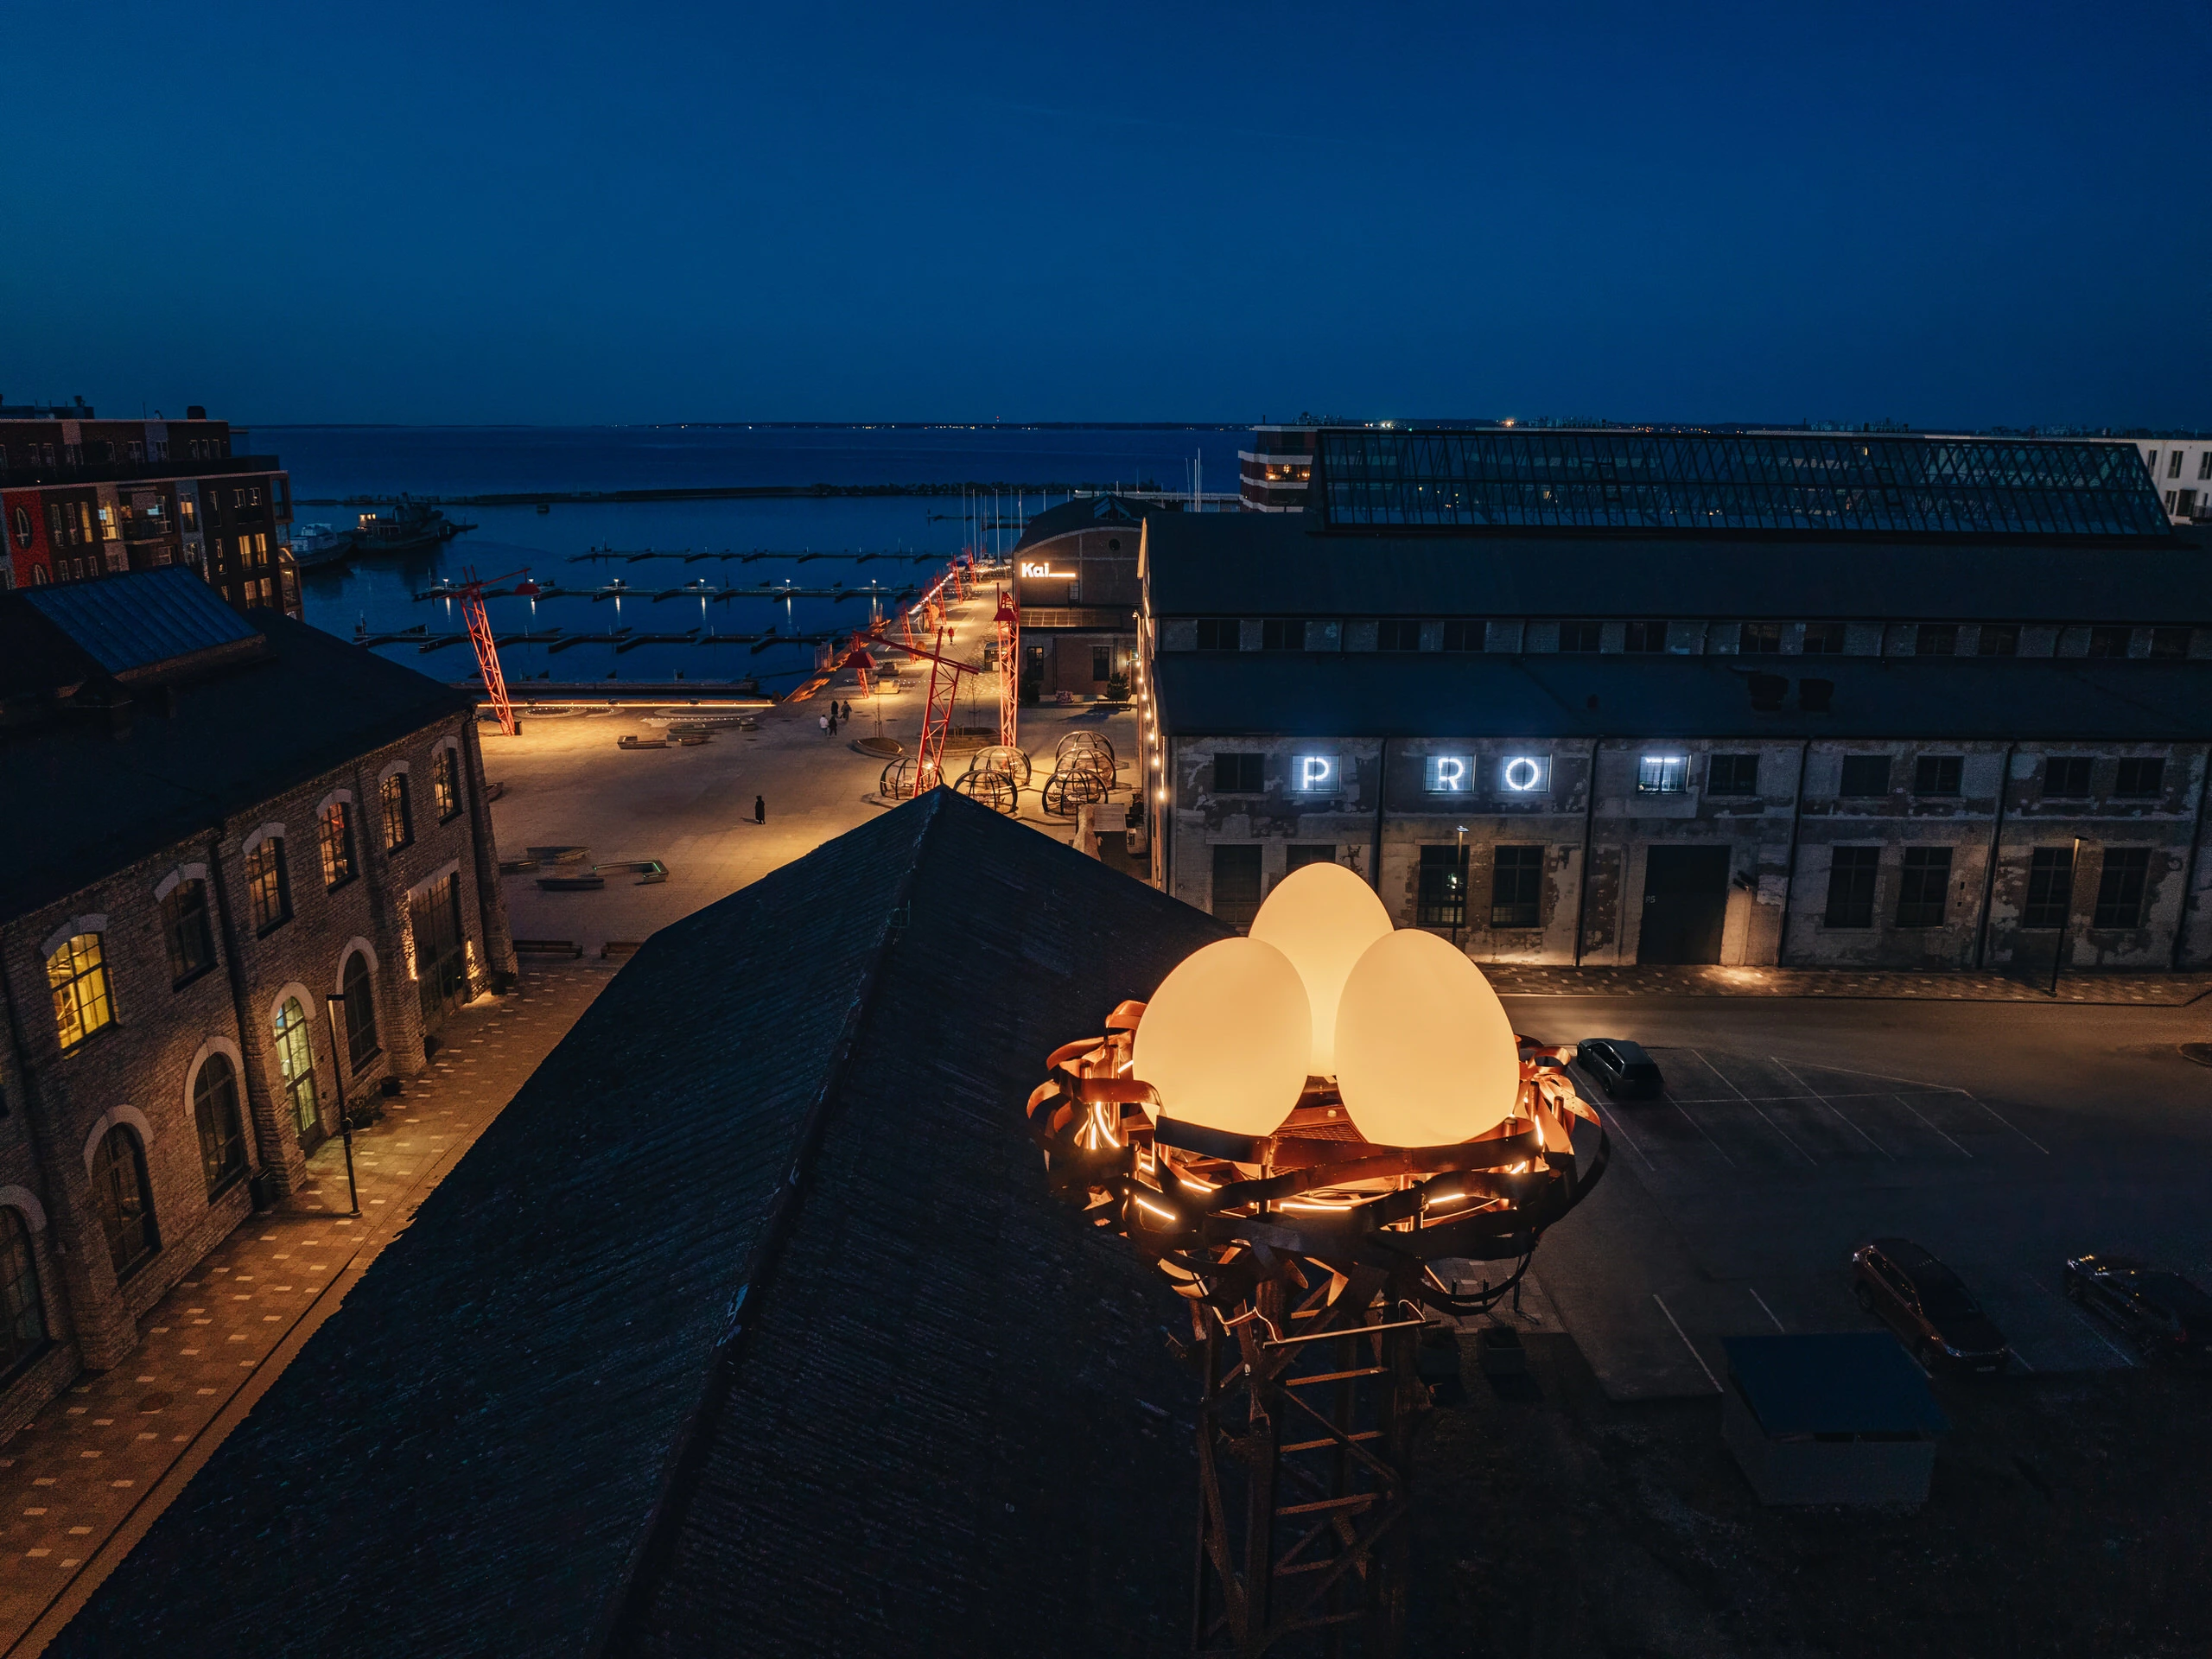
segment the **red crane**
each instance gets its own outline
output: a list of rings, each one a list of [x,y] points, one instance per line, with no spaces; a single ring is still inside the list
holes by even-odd
[[[1001,595],[996,613],[998,664],[1001,680],[1000,702],[1000,745],[1009,749],[1017,747],[1020,613],[1018,601],[1011,591]]]
[[[479,663],[481,677],[500,730],[506,735],[516,735],[518,728],[513,715],[494,640],[483,603],[483,589],[486,582],[500,582],[515,575],[523,578],[512,591],[515,596],[536,597],[539,590],[525,567],[490,579],[479,579],[471,567],[464,567],[464,579],[458,588],[464,619]]]

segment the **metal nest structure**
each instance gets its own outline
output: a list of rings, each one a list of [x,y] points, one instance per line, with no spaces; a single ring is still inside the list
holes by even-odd
[[[1201,1521],[1192,1617],[1194,1654],[1397,1653],[1408,1602],[1410,1448],[1416,1416],[1432,1403],[1416,1363],[1424,1327],[1491,1308],[1518,1286],[1541,1234],[1592,1191],[1611,1156],[1602,1122],[1567,1077],[1563,1052],[1519,1038],[1520,1084],[1513,1114],[1491,1132],[1452,1146],[1395,1147],[1369,1142],[1353,1125],[1333,1078],[1313,1077],[1274,1134],[1244,1137],[1165,1116],[1154,1086],[1130,1075],[1144,1003],[1123,1002],[1106,1020],[1104,1033],[1056,1049],[1026,1111],[1054,1194],[1152,1260],[1188,1302],[1193,1340],[1185,1353],[1202,1373],[1198,1430]],[[1445,1279],[1437,1264],[1461,1259],[1501,1265],[1471,1292]],[[1580,1165],[1570,1131],[1577,1119],[1595,1128],[1595,1151]]]

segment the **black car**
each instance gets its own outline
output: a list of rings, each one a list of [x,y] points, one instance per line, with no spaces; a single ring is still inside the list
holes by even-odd
[[[1860,1248],[1853,1256],[1853,1294],[1863,1309],[1885,1320],[1925,1369],[1948,1368],[1993,1375],[2004,1370],[2011,1357],[2005,1338],[1955,1272],[1923,1247],[1904,1238],[1883,1236]]]
[[[1590,1039],[1579,1045],[1577,1058],[1611,1096],[1616,1098],[1656,1098],[1663,1092],[1663,1081],[1658,1066],[1638,1044],[1625,1039]]]
[[[2212,1357],[2212,1299],[2181,1275],[2128,1256],[2087,1255],[2065,1262],[2063,1283],[2068,1298],[2098,1313],[2130,1335],[2145,1362],[2177,1361],[2202,1363]]]

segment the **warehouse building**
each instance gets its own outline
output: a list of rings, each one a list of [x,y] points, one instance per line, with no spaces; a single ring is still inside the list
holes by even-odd
[[[242,616],[184,566],[0,595],[0,1434],[19,1425],[83,1369],[109,1368],[133,1351],[145,1313],[251,1211],[303,1186],[307,1156],[339,1127],[339,1106],[420,1071],[447,1015],[514,971],[470,697],[267,609]]]
[[[2212,960],[2202,848],[2212,693],[2212,571],[2202,530],[2171,524],[2133,446],[1877,437],[1324,430],[1318,436],[1308,512],[1147,520],[1143,641],[1154,875],[1172,893],[1240,925],[1286,871],[1325,858],[1367,875],[1400,923],[1445,932],[1481,960],[1878,966],[2169,968]]]

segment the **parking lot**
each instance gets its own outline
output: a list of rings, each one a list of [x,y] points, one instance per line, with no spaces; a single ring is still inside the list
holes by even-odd
[[[2063,1298],[2059,1264],[2082,1250],[2136,1251],[2212,1286],[2212,1234],[2202,1198],[2212,1185],[2212,1074],[2176,1056],[2174,1045],[2201,1034],[2202,1011],[1999,1007],[1926,1008],[1761,1001],[1694,1007],[1686,1001],[1511,998],[1516,1025],[1550,1038],[1630,1035],[1649,1048],[1668,1081],[1664,1099],[1616,1103],[1584,1075],[1613,1142],[1613,1168],[1587,1203],[1545,1236],[1523,1313],[1573,1335],[1611,1398],[1640,1400],[1717,1393],[1727,1335],[1867,1328],[1850,1292],[1849,1255],[1870,1236],[1896,1233],[1922,1243],[1957,1268],[2011,1340],[2020,1369],[2038,1373],[2106,1370],[2139,1364],[2125,1337]]]

